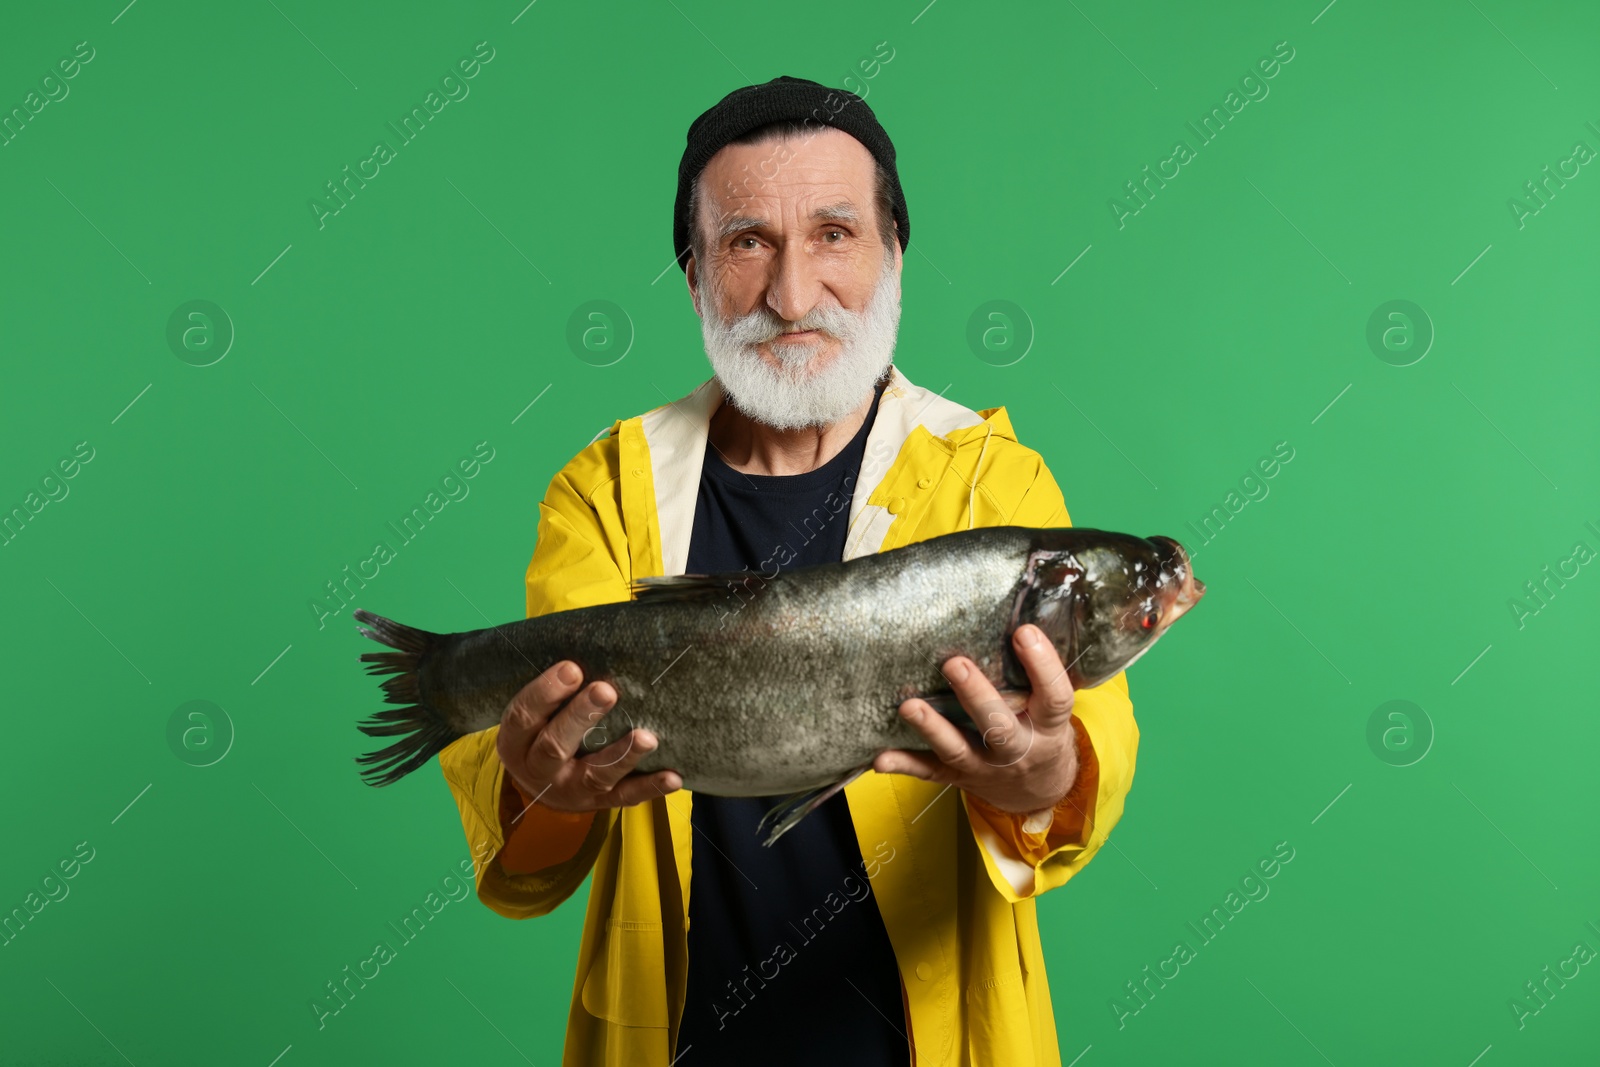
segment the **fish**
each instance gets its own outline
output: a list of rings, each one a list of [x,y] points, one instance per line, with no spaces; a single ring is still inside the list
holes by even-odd
[[[605,680],[617,690],[617,703],[584,735],[580,755],[595,752],[639,727],[653,732],[659,743],[635,768],[641,773],[673,768],[687,789],[716,796],[782,796],[762,826],[767,846],[860,774],[886,749],[928,750],[927,741],[897,714],[902,701],[917,696],[982,742],[939,667],[953,655],[968,656],[1014,710],[1024,708],[1030,682],[1009,640],[1019,625],[1034,623],[1052,640],[1074,690],[1097,687],[1142,657],[1206,592],[1180,541],[1078,527],[1046,528],[995,526],[955,532],[853,559],[781,570],[647,577],[630,582],[631,599],[536,616],[483,629],[443,634],[412,628],[359,608],[353,614],[361,634],[395,651],[362,654],[368,673],[381,676],[388,708],[357,724],[363,734],[399,739],[356,758],[365,782],[384,787],[410,774],[459,737],[499,724],[514,693],[557,661],[573,660],[588,681]]]

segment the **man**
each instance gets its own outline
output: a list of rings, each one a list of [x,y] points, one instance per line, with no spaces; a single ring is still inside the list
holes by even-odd
[[[1074,695],[1052,644],[1026,625],[1013,636],[1033,692],[1021,713],[1009,708],[964,657],[943,664],[956,697],[985,734],[978,741],[914,698],[899,709],[930,751],[892,751],[768,850],[756,846],[755,824],[775,799],[692,796],[675,772],[630,773],[657,740],[637,728],[599,753],[577,756],[583,735],[617,700],[610,684],[584,681],[573,663],[555,664],[515,696],[498,727],[459,739],[440,758],[476,857],[480,900],[502,915],[520,919],[549,913],[593,873],[567,1032],[565,1064],[1060,1064],[1033,899],[1083,869],[1119,818],[1134,769],[1138,736],[1124,675]],[[855,557],[978,525],[1069,526],[1062,494],[1038,454],[1018,444],[1003,408],[975,412],[912,384],[892,362],[909,220],[889,138],[860,98],[786,76],[734,91],[693,123],[680,169],[673,235],[715,376],[681,400],[616,423],[551,480],[526,581],[528,616],[628,598],[630,581],[650,575],[756,571]],[[730,587],[728,611],[760,592],[753,579]],[[692,650],[661,669],[694,671]]]

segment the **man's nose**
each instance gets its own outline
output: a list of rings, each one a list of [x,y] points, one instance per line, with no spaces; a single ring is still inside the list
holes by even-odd
[[[766,302],[773,312],[787,322],[792,323],[801,320],[818,304],[822,293],[820,272],[814,256],[806,250],[803,243],[785,242],[773,262],[772,273],[767,289]]]

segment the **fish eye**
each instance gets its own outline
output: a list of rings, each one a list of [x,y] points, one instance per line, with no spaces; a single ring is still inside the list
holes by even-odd
[[[1147,631],[1153,629],[1159,621],[1159,612],[1153,609],[1144,616],[1141,624],[1143,629]]]

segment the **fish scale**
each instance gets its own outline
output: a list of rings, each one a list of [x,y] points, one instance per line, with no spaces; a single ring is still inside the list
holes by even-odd
[[[682,603],[675,606],[684,622],[675,632],[698,638],[659,681],[650,681],[652,664],[642,672],[614,671],[606,678],[619,688],[612,728],[585,738],[585,751],[595,751],[636,726],[655,732],[660,746],[639,762],[639,772],[686,767],[685,787],[718,795],[769,795],[801,792],[836,782],[841,766],[856,767],[886,748],[926,748],[926,742],[898,716],[898,705],[906,698],[949,688],[937,666],[954,651],[967,649],[998,665],[995,649],[981,654],[986,638],[1003,636],[1022,560],[990,552],[960,568],[881,566],[857,577],[858,592],[841,605],[828,582],[797,568],[791,580],[770,580],[728,625],[709,635],[697,632],[697,616],[722,609],[714,604]],[[859,651],[876,646],[877,655],[863,658]],[[752,767],[766,768],[760,778],[751,778]],[[792,706],[789,716],[774,712]]]

